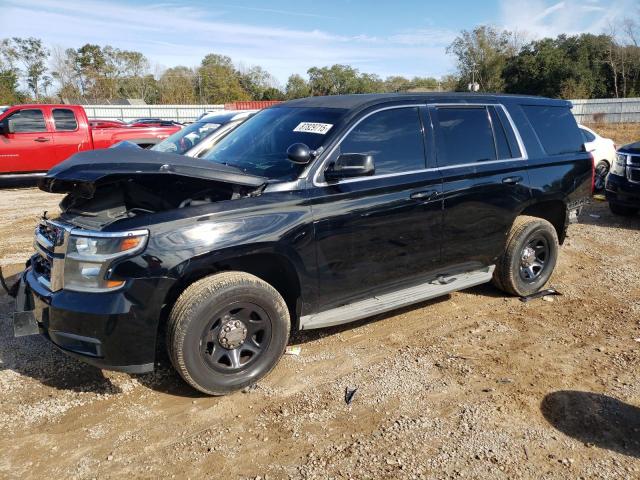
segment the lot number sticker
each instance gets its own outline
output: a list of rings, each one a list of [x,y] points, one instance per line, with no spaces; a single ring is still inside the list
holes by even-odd
[[[296,132],[312,133],[324,135],[332,128],[333,124],[322,123],[312,122],[301,122],[295,127],[293,131]]]

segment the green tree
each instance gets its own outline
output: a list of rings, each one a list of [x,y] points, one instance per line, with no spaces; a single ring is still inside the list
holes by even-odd
[[[350,66],[337,64],[330,67],[312,67],[307,71],[309,78],[309,84],[312,95],[334,95],[356,93],[371,93],[384,91],[384,83],[377,75],[368,73],[360,74],[358,70]]]
[[[500,31],[493,27],[482,25],[471,31],[463,30],[447,48],[447,53],[454,55],[457,61],[458,74],[460,82],[465,84],[474,81],[478,83],[481,91],[500,92],[505,88],[502,73],[508,59],[515,54],[514,39],[513,34],[508,31]]]
[[[196,78],[193,70],[184,66],[178,66],[166,70],[161,76],[158,82],[159,94],[159,101],[163,104],[192,104],[197,103],[196,86]]]
[[[293,74],[289,76],[285,89],[285,94],[287,99],[291,99],[302,98],[307,97],[311,95],[311,89],[308,83],[301,75],[297,74]]]
[[[242,86],[240,82],[240,76],[229,57],[216,54],[208,54],[203,59],[197,73],[199,77],[201,91],[203,100],[207,103],[214,104],[246,100],[250,100],[250,95]]]
[[[17,52],[9,39],[2,39],[0,42],[0,104],[9,104],[18,103],[23,100],[23,95],[18,91],[19,75],[19,70],[16,65],[18,56]]]
[[[268,95],[272,96],[275,94],[274,89],[277,90],[277,81],[270,73],[260,66],[253,66],[240,72],[239,76],[240,83],[244,90],[249,93],[249,94],[253,100],[266,100],[265,96],[265,92],[269,91]]]
[[[44,78],[47,70],[46,61],[50,54],[49,50],[43,45],[41,40],[33,37],[25,38],[13,37],[13,42],[17,57],[24,67],[24,74],[28,87],[32,92],[36,101],[40,100],[41,86],[41,82],[49,82]]]
[[[515,93],[567,98],[590,98],[614,96],[613,77],[611,67],[607,60],[612,47],[612,38],[606,35],[583,34],[578,36],[570,36],[560,35],[554,39],[546,38],[532,42],[524,46],[518,54],[508,60],[503,71],[503,77],[505,81],[505,90],[510,93]]]

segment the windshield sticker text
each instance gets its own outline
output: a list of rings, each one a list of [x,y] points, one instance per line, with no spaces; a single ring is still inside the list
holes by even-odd
[[[312,133],[324,135],[332,128],[333,124],[322,123],[312,122],[301,122],[295,127],[293,131],[296,132]]]

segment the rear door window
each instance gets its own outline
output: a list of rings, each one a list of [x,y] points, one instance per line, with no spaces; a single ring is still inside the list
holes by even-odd
[[[75,115],[73,111],[69,109],[53,109],[53,117],[56,131],[73,131],[77,130],[78,126],[77,121]]]
[[[522,108],[537,135],[539,140],[547,154],[553,155],[578,152],[583,151],[583,145],[584,139],[569,108],[562,106],[530,105],[523,105]]]
[[[33,133],[46,132],[47,130],[45,119],[42,110],[38,109],[24,109],[10,115],[7,120],[12,128],[13,133],[19,134],[20,133]]]
[[[497,154],[489,112],[486,107],[439,107],[435,108],[436,124],[436,137],[438,165],[441,167],[496,160]]]
[[[401,173],[425,168],[424,142],[421,124],[417,107],[402,107],[385,110],[375,113],[361,121],[345,138],[340,145],[340,154],[357,153],[373,155],[376,175],[394,173]]]

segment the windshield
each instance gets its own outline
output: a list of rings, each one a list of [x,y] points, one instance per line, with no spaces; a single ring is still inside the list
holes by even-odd
[[[183,128],[152,147],[151,150],[156,151],[172,153],[183,154],[201,141],[220,127],[219,123],[195,122]]]
[[[305,166],[293,163],[287,157],[287,148],[294,143],[304,143],[312,150],[318,149],[324,142],[327,136],[333,132],[333,126],[339,121],[345,110],[324,108],[301,108],[279,107],[261,111],[222,139],[202,158],[214,162],[238,168],[246,173],[274,179],[287,180],[296,178]]]

